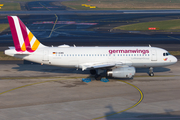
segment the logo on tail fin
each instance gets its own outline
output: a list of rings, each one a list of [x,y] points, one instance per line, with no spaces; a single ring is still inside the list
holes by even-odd
[[[41,45],[42,47],[42,45],[30,31],[24,24],[17,16],[8,16],[8,19],[12,35],[15,47],[17,52],[25,52],[27,50],[29,52],[33,52]]]

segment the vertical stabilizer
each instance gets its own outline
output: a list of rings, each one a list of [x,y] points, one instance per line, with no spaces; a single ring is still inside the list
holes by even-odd
[[[16,51],[19,52],[25,52],[27,50],[29,52],[33,52],[40,47],[44,47],[45,46],[41,44],[32,33],[24,24],[17,16],[8,16],[8,19],[12,35]]]

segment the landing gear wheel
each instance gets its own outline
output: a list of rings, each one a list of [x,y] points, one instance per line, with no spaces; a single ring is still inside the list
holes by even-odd
[[[152,73],[149,73],[149,76],[153,77],[154,75],[153,71]]]
[[[95,77],[96,80],[101,80],[102,76],[96,74]]]
[[[150,67],[149,70],[149,76],[153,77],[154,75],[153,71],[153,67]]]

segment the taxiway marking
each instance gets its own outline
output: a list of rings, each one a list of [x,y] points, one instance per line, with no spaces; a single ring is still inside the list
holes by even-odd
[[[49,36],[47,37],[51,37],[52,33],[54,30],[56,24],[58,20],[58,16],[55,14],[54,14],[56,18],[56,19],[54,23],[53,27]],[[51,10],[44,6],[39,2],[40,5],[49,11],[51,11]]]
[[[173,39],[178,40],[180,41],[180,39],[178,38],[173,37],[169,36],[168,37]]]
[[[118,112],[113,113],[108,115],[99,117],[93,119],[91,120],[95,120],[107,117],[115,115],[126,111],[131,109],[135,107],[142,102],[142,101],[144,97],[143,92],[136,86],[127,82],[122,80],[117,80],[123,82],[133,87],[138,90],[139,94],[140,94],[140,98],[139,101],[132,106],[126,109],[122,110]]]

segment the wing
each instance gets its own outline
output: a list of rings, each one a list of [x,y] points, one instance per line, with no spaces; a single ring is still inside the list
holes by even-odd
[[[87,63],[79,65],[82,69],[82,71],[89,69],[93,69],[104,68],[108,68],[113,67],[119,65],[123,65],[123,63],[119,62],[121,63],[109,62],[104,62],[100,63]]]

